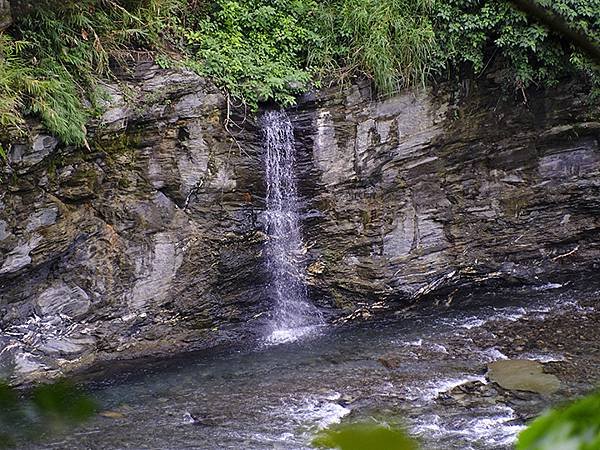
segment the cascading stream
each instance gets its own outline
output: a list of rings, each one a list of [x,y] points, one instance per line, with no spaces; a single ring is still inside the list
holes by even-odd
[[[292,341],[309,332],[323,322],[320,313],[308,300],[306,287],[303,279],[304,269],[303,255],[305,252],[299,220],[299,199],[294,171],[295,165],[295,144],[292,125],[286,113],[281,111],[268,111],[262,117],[261,123],[264,137],[266,193],[266,220],[268,239],[265,250],[267,270],[270,275],[269,295],[274,304],[273,316],[270,325],[268,342],[277,343]]]

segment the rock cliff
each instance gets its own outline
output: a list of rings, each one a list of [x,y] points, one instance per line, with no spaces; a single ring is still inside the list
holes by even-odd
[[[28,140],[11,145],[0,196],[0,362],[4,375],[16,374],[20,380],[46,377],[106,359],[170,353],[238,341],[245,332],[245,324],[265,309],[259,306],[262,278],[260,259],[263,237],[258,224],[259,211],[254,196],[263,191],[260,160],[254,132],[247,142],[245,131],[236,130],[237,145],[224,125],[228,119],[226,99],[217,89],[192,73],[163,71],[143,63],[120,83],[106,86],[110,98],[103,116],[89,126],[90,150],[65,147],[42,130],[34,128]]]
[[[579,85],[569,83],[556,90],[530,93],[527,98],[511,95],[491,77],[474,85],[465,83],[457,89],[446,86],[435,92],[418,91],[406,92],[384,101],[373,101],[368,86],[355,86],[343,91],[325,91],[306,98],[293,117],[303,153],[301,170],[307,207],[304,233],[310,249],[309,282],[317,297],[330,298],[338,307],[383,300],[385,305],[413,303],[433,295],[449,304],[456,294],[463,301],[476,291],[478,296],[505,285],[557,286],[597,274],[600,267],[598,253],[600,246],[600,113]]]
[[[260,136],[252,117],[236,109],[215,87],[190,72],[161,70],[149,63],[141,63],[118,83],[107,84],[106,112],[88,126],[90,149],[68,148],[33,124],[28,137],[11,143],[0,190],[0,375],[19,381],[52,377],[105,360],[164,354],[242,342],[259,335],[270,306],[262,291],[268,279],[262,263],[264,191]],[[401,307],[433,297],[448,302],[509,284],[556,285],[597,274],[600,248],[600,115],[577,84],[567,84],[553,91],[530,93],[525,104],[505,94],[492,78],[460,89],[415,90],[381,101],[373,100],[368,85],[323,90],[306,96],[291,111],[298,147],[298,175],[304,203],[303,226],[306,244],[307,280],[313,301],[337,315],[371,307]]]

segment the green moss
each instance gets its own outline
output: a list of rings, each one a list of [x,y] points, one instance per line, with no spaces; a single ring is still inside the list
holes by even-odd
[[[361,218],[363,226],[366,227],[370,223],[372,218],[371,215],[371,211],[369,210],[361,210]]]
[[[120,178],[118,181],[118,187],[125,190],[129,188],[132,184],[130,180],[126,178]]]
[[[123,132],[118,134],[107,136],[103,136],[92,143],[92,147],[99,149],[106,153],[110,157],[115,155],[131,153],[140,147],[142,140],[142,131],[133,131],[131,132]]]
[[[95,185],[98,177],[98,173],[92,166],[88,165],[83,168],[79,167],[71,179],[73,184],[83,184],[87,185],[91,187]]]
[[[355,307],[354,306],[353,302],[348,299],[343,293],[337,290],[333,290],[331,294],[332,294],[334,305],[337,309],[344,310],[349,310]]]
[[[527,208],[531,201],[531,194],[525,193],[521,193],[515,192],[510,195],[505,197],[501,199],[501,203],[506,215],[510,217],[518,218],[521,214],[523,210]]]

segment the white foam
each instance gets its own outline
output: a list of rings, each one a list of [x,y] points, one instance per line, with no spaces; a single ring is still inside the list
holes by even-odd
[[[189,412],[185,412],[183,416],[183,423],[186,424],[194,424],[196,421]]]
[[[494,347],[491,347],[481,352],[481,353],[487,361],[493,361],[501,359],[508,359],[508,356],[507,356]]]
[[[467,419],[457,428],[455,423],[456,417],[452,416],[446,420],[435,414],[423,416],[418,419],[417,423],[413,425],[412,430],[415,434],[431,438],[438,439],[448,436],[461,436],[466,438],[470,443],[483,442],[489,446],[507,446],[512,444],[515,440],[517,435],[524,427],[523,425],[518,425],[511,422],[516,419],[513,408],[503,405],[497,405],[488,413],[471,419]]]
[[[521,358],[534,360],[538,361],[542,363],[553,362],[565,361],[566,359],[564,355],[556,354],[542,354],[529,352],[521,355],[520,354]]]
[[[265,340],[266,345],[276,345],[294,342],[306,337],[318,334],[319,326],[303,326],[305,327],[291,328],[286,328],[273,330],[269,336]]]
[[[335,391],[331,393],[326,395],[324,398],[327,400],[332,401],[336,401],[340,399],[341,398],[341,394],[339,392],[335,392]]]
[[[401,345],[408,346],[422,346],[423,342],[423,339],[417,339],[419,340],[411,341],[401,342]]]
[[[487,381],[483,375],[469,375],[459,378],[448,378],[437,381],[430,382],[423,388],[413,387],[409,390],[417,395],[412,397],[412,400],[417,400],[430,401],[438,397],[439,394],[449,391],[456,387],[466,383],[477,381],[487,385]]]
[[[563,287],[563,284],[557,283],[546,283],[546,284],[539,286],[534,287],[533,289],[537,291],[544,291],[549,290],[558,289]]]
[[[317,429],[323,429],[333,424],[339,423],[343,417],[350,414],[351,410],[329,399],[342,397],[339,393],[335,392],[324,395],[309,395],[294,402],[288,406],[288,413],[297,420],[299,424],[313,423]]]
[[[580,305],[577,301],[573,300],[568,300],[561,303],[557,305],[561,312],[568,312],[575,311],[584,313],[596,311],[593,307],[585,306]]]
[[[516,308],[507,308],[500,310],[499,314],[493,316],[491,320],[496,321],[504,320],[513,322],[517,321],[522,318],[527,314],[527,310],[521,306]]]
[[[340,422],[342,418],[351,413],[350,409],[344,407],[336,403],[331,403],[329,402],[324,404],[319,408],[318,412],[321,417],[318,423],[318,427],[321,429],[327,428],[329,426]]]
[[[448,351],[446,347],[440,344],[431,344],[430,348],[435,352],[448,354]]]
[[[474,316],[466,319],[466,321],[458,325],[461,327],[469,330],[473,328],[479,327],[485,324],[486,320],[478,318]]]

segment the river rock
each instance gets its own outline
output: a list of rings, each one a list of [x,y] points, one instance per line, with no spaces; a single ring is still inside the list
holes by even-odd
[[[542,394],[551,394],[557,391],[560,387],[560,380],[554,375],[544,373],[542,364],[536,361],[514,359],[516,360],[501,360],[492,362],[487,365],[488,369],[487,376],[489,380],[498,384],[503,388],[508,390],[527,391]]]
[[[493,385],[479,381],[470,381],[459,385],[445,392],[438,394],[436,401],[442,404],[448,405],[457,404],[464,406],[479,406],[487,404],[495,404],[504,399],[501,392]]]
[[[16,144],[12,145],[10,150],[7,154],[9,163],[14,167],[18,167],[20,172],[24,172],[29,168],[37,164],[43,160],[55,150],[59,142],[55,137],[44,134],[39,134],[37,135],[33,135],[27,144]]]

